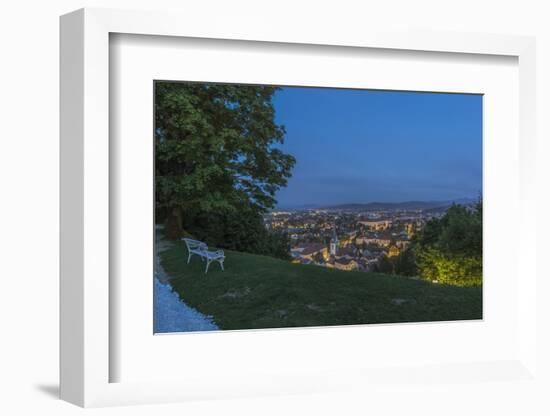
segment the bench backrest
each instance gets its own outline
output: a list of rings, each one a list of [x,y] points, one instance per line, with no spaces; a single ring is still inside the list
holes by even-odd
[[[204,243],[200,241],[191,239],[189,238],[183,238],[184,242],[185,240],[186,245],[189,250],[203,249],[207,249],[207,245]]]

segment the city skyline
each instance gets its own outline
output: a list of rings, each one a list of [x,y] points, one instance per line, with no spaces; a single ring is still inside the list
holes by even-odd
[[[275,116],[277,123],[285,125],[287,132],[285,142],[280,148],[295,157],[297,162],[287,186],[276,193],[277,208],[318,207],[354,203],[421,201],[445,201],[479,197],[482,191],[482,95],[319,88],[297,87],[283,87],[274,95]]]

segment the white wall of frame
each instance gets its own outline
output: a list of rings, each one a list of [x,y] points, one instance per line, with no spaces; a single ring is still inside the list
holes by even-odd
[[[520,167],[518,153],[518,59],[512,57],[444,54],[347,48],[226,41],[200,40],[124,35],[112,35],[111,40],[111,118],[115,121],[111,130],[111,208],[112,222],[111,247],[117,258],[116,268],[111,269],[111,285],[117,289],[111,299],[115,313],[111,344],[116,360],[111,361],[111,380],[125,383],[200,378],[207,374],[213,379],[225,374],[259,380],[266,374],[322,372],[354,367],[366,370],[375,368],[513,360],[519,357],[520,338],[517,290],[520,286],[518,268],[518,230],[509,227],[509,218],[520,218],[519,189]],[[246,83],[473,93],[483,94],[484,285],[483,321],[400,325],[353,326],[333,328],[243,331],[152,336],[153,205],[153,116],[153,79],[231,82]]]
[[[4,333],[0,358],[2,399],[0,408],[4,414],[30,414],[38,412],[65,415],[80,413],[81,409],[55,399],[58,387],[58,255],[59,161],[58,94],[59,45],[58,16],[84,6],[182,11],[190,16],[212,16],[213,21],[248,19],[258,26],[269,20],[279,22],[282,28],[295,25],[332,28],[342,31],[359,31],[366,26],[378,24],[400,28],[419,27],[446,30],[532,35],[537,36],[537,104],[538,108],[537,173],[532,177],[540,220],[536,225],[539,257],[536,271],[538,275],[538,365],[540,376],[538,383],[488,382],[479,385],[466,384],[467,371],[452,384],[432,383],[429,387],[381,385],[373,395],[367,391],[357,395],[353,388],[308,395],[192,402],[153,407],[148,406],[99,409],[95,413],[108,415],[141,414],[257,414],[276,415],[284,413],[351,414],[441,414],[442,410],[448,415],[479,414],[549,414],[547,401],[549,362],[544,352],[550,350],[550,304],[545,301],[550,290],[550,283],[542,277],[550,275],[546,257],[549,248],[550,222],[545,220],[546,207],[550,206],[548,187],[550,148],[550,125],[544,114],[550,114],[550,34],[545,0],[503,1],[442,1],[431,0],[379,2],[323,1],[284,2],[220,1],[183,2],[172,0],[87,0],[55,0],[48,2],[23,0],[4,4],[0,15],[2,48],[0,113],[3,121],[0,160],[0,176],[5,197],[0,205],[0,219],[3,286],[0,295],[0,308]]]

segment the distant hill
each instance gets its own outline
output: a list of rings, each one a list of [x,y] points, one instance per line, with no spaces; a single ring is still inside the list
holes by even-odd
[[[416,201],[394,202],[383,202],[359,203],[342,204],[325,207],[326,209],[341,210],[363,210],[367,211],[386,210],[421,210],[444,209],[452,205],[453,203],[462,205],[474,203],[477,200],[468,198],[461,198],[461,199],[442,201]]]

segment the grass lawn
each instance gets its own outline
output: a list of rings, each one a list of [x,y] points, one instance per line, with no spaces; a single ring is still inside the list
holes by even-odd
[[[213,316],[215,323],[222,329],[242,329],[406,322],[482,319],[482,287],[460,288],[384,274],[342,271],[310,265],[299,265],[268,257],[226,250],[225,273],[216,262],[211,264],[208,274],[204,274],[204,264],[198,256],[193,256],[188,266],[187,262],[187,251],[184,244],[179,242],[161,254],[161,261],[174,289],[187,304],[207,315]]]

